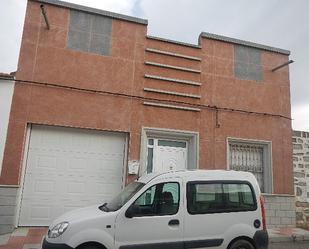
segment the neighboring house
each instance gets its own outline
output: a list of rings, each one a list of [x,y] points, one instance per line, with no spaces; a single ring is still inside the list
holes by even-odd
[[[0,182],[2,186],[1,198],[14,187],[16,191],[15,222],[7,225],[24,226],[48,226],[52,219],[71,209],[107,201],[127,183],[139,175],[156,171],[191,169],[229,169],[250,171],[255,174],[265,195],[269,226],[295,226],[295,215],[292,158],[289,68],[285,67],[272,73],[272,69],[288,61],[290,52],[285,50],[202,32],[197,45],[147,36],[147,20],[127,16],[53,0],[28,1],[9,126]],[[49,30],[41,11],[40,4],[44,4]]]
[[[0,176],[2,171],[2,164],[7,133],[11,108],[12,98],[14,90],[14,74],[0,73]],[[11,187],[9,186],[2,186],[2,183],[0,183],[0,234],[5,232],[9,229],[13,229],[13,218],[15,214],[16,192],[16,186]]]
[[[293,155],[294,177],[294,181],[296,197],[296,218],[297,226],[304,228],[309,229],[309,132],[299,131],[293,131]]]

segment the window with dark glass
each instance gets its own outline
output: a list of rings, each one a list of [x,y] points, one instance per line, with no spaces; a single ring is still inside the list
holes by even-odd
[[[207,213],[228,212],[251,211],[257,208],[253,190],[249,183],[196,183],[188,183],[187,188],[187,206],[189,214],[203,214]]]
[[[155,185],[147,189],[133,204],[134,216],[153,216],[172,215],[178,213],[179,203],[179,184],[174,182],[168,183],[163,183]]]

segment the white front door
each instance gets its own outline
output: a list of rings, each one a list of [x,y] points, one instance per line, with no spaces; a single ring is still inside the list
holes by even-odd
[[[153,167],[148,167],[148,173],[153,172],[164,172],[174,170],[181,170],[187,168],[187,142],[185,141],[170,140],[162,139],[149,139],[148,152],[148,164],[151,163]],[[152,158],[149,158],[149,152],[152,148]],[[152,170],[149,169],[152,168]]]

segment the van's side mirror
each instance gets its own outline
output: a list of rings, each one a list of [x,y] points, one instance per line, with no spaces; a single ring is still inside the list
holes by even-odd
[[[138,212],[138,206],[134,205],[131,205],[126,211],[125,216],[128,218],[133,218]]]
[[[134,209],[133,211],[134,207],[133,209],[134,205],[131,205],[126,211],[125,216],[128,218],[133,218],[134,214]]]

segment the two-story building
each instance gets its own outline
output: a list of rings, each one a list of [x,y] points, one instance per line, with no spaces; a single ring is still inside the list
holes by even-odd
[[[107,201],[129,181],[142,174],[170,170],[193,169],[221,169],[250,171],[256,176],[266,199],[268,222],[271,226],[293,226],[295,222],[292,158],[289,70],[287,66],[273,72],[272,69],[288,61],[290,51],[203,32],[199,37],[197,45],[164,39],[147,35],[147,20],[132,17],[54,0],[28,0],[18,67],[0,179],[0,199],[4,200],[8,191],[13,197],[14,215],[6,216],[6,224],[1,226],[0,231],[5,232],[16,226],[46,226],[56,217],[71,209]],[[0,203],[0,210],[7,206]]]

